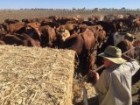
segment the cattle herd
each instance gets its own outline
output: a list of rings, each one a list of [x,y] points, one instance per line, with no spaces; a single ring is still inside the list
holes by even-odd
[[[105,18],[101,20],[93,16],[91,17],[86,20],[82,17],[81,16],[69,17],[61,17],[53,16],[41,18],[25,19],[20,20],[14,19],[5,19],[3,23],[0,24],[0,44],[3,45],[7,44],[10,45],[22,46],[35,47],[39,47],[43,48],[48,47],[60,49],[68,49],[75,50],[76,54],[76,59],[78,68],[76,71],[82,73],[80,74],[85,75],[90,71],[88,70],[93,70],[95,69],[102,64],[97,56],[100,52],[104,51],[105,48],[110,45],[116,45],[115,42],[119,43],[118,41],[118,36],[123,36],[126,32],[133,33],[137,33],[140,29],[140,17],[136,15],[133,15],[129,14],[127,15],[123,15],[120,17],[112,19],[109,19]],[[140,41],[136,40],[133,44],[133,46],[140,46]],[[126,50],[130,49],[126,44],[127,49]],[[120,39],[123,41],[121,37]],[[136,36],[137,34],[133,35]]]

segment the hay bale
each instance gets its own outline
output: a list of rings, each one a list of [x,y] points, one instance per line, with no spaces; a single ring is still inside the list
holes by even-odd
[[[32,48],[17,46],[0,46],[0,105],[71,105],[72,103],[72,84],[73,80],[74,64],[74,57],[75,53],[74,51],[66,50],[62,50],[46,48],[43,49],[39,48]]]

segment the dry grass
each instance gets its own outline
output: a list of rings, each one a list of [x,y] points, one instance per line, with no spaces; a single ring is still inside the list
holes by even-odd
[[[39,18],[43,17],[44,19],[44,17],[55,16],[61,16],[59,17],[66,16],[75,16],[79,15],[86,18],[91,16],[92,15],[92,11],[91,10],[89,11],[79,11],[63,10],[0,10],[0,15],[1,13],[0,19],[0,23],[3,23],[5,19],[17,19],[19,20],[27,18]],[[69,15],[70,14],[72,15]]]
[[[109,10],[95,11],[91,9],[92,10],[86,9],[73,10],[61,9],[32,9],[14,10],[10,9],[12,10],[0,10],[0,15],[1,13],[0,19],[0,23],[3,23],[4,20],[8,18],[11,19],[17,19],[19,20],[27,18],[38,18],[42,17],[55,16],[60,16],[60,17],[64,16],[68,17],[66,16],[75,16],[79,15],[85,18],[86,19],[92,16],[93,15],[100,15],[115,14],[124,14],[128,13],[135,14],[140,14],[140,12],[138,11],[123,11],[119,10],[121,11],[116,10],[118,11],[114,10],[115,11]]]
[[[72,85],[73,81],[74,63],[74,57],[75,53],[74,51],[66,50],[62,50],[46,48],[43,49],[39,48],[30,48],[18,46],[0,46],[0,99],[0,105],[71,105],[72,103]]]

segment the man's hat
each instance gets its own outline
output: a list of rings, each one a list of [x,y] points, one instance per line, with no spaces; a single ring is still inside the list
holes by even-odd
[[[120,56],[122,56],[122,52],[121,49],[117,48],[119,47],[112,46],[110,46],[106,48],[104,52],[99,54],[99,56],[100,56],[113,62],[117,64],[121,64],[126,62],[127,61]]]

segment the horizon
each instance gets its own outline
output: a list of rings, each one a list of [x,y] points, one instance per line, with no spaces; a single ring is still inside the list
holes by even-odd
[[[92,10],[99,9],[97,10],[109,9],[120,10],[124,8],[127,10],[129,11],[130,9],[130,11],[133,10],[131,11],[136,10],[140,10],[140,8],[136,8],[135,10],[135,8],[133,9],[125,8],[126,7],[118,8],[93,8],[89,9],[84,7],[82,8],[3,8],[5,9],[1,8],[3,9],[0,8],[0,10]]]
[[[114,8],[115,9],[119,9],[123,8],[128,9],[140,9],[139,3],[140,5],[140,0],[134,0],[136,1],[128,0],[116,0],[118,1],[112,0],[68,0],[70,1],[62,0],[57,1],[59,0],[22,0],[16,1],[18,0],[12,0],[12,3],[11,0],[3,0],[5,1],[1,1],[0,5],[0,9],[13,9],[17,10],[22,9],[35,9],[33,8],[40,9],[74,9],[72,8],[79,9],[83,9],[81,8],[89,9],[93,9],[97,8],[101,9],[103,8],[110,9]]]

